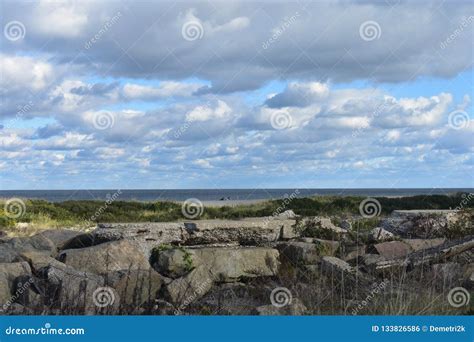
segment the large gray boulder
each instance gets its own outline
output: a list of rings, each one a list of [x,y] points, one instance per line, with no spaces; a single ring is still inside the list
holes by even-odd
[[[52,229],[43,231],[36,235],[44,237],[52,241],[55,246],[57,250],[62,250],[66,246],[69,241],[78,236],[84,234],[83,232],[77,230],[65,229]]]
[[[163,287],[163,294],[165,299],[174,304],[184,308],[185,307],[202,297],[212,288],[214,281],[214,276],[206,265],[200,265],[184,276],[173,281]]]
[[[236,281],[241,278],[252,278],[262,276],[273,276],[278,273],[279,261],[279,254],[277,250],[272,248],[258,247],[200,247],[202,248],[170,249],[159,252],[155,266],[158,271],[166,275],[175,277],[180,276],[194,268],[198,267],[202,265],[213,273],[214,279],[226,282]]]
[[[60,261],[73,268],[81,271],[99,274],[105,274],[112,271],[129,270],[134,270],[138,269],[147,270],[150,266],[148,260],[143,253],[141,249],[132,242],[127,240],[123,240],[105,243],[87,248],[63,250],[58,257]]]
[[[106,278],[106,282],[107,286],[111,287],[117,295],[120,307],[126,313],[135,313],[146,305],[150,305],[157,297],[163,283],[163,279],[161,275],[151,268],[147,270],[125,270],[109,273]]]
[[[43,290],[47,295],[50,302],[50,306],[54,309],[58,309],[61,314],[66,314],[70,313],[77,314],[95,314],[103,308],[96,305],[102,303],[100,297],[103,289],[105,289],[105,283],[104,278],[96,274],[77,270],[70,266],[59,263],[57,264],[51,264],[39,270],[38,273],[46,282]],[[111,292],[112,296],[111,307],[116,307],[117,299],[112,290]]]
[[[14,289],[15,285],[15,281],[18,277],[31,275],[31,270],[27,262],[19,262],[15,263],[0,263],[0,309],[5,312],[11,304],[16,301],[20,295],[19,293],[15,293]]]
[[[0,243],[0,262],[11,262],[15,261],[20,253],[34,251],[42,253],[51,256],[56,252],[56,248],[53,242],[47,238],[40,235],[36,235],[31,237],[16,237],[5,241]]]

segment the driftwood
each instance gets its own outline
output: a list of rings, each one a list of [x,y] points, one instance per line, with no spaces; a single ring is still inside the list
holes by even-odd
[[[474,248],[474,236],[472,235],[460,239],[448,241],[441,245],[424,250],[414,252],[403,258],[394,259],[378,262],[375,267],[375,271],[378,273],[391,270],[411,268],[422,265],[443,262],[459,254]]]

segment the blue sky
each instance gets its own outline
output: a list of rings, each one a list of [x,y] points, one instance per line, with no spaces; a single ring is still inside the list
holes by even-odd
[[[245,1],[174,2],[18,1],[3,0],[0,17],[3,30],[1,38],[0,185],[2,189],[207,188],[327,188],[474,187],[473,68],[474,5],[467,1],[445,2],[298,2],[256,3]]]

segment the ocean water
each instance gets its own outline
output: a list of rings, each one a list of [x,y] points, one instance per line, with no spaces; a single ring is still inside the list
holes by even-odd
[[[413,189],[404,188],[402,189],[180,189],[154,190],[132,189],[121,190],[116,199],[121,200],[153,201],[164,200],[183,201],[190,198],[197,198],[202,201],[236,200],[240,201],[245,200],[277,199],[287,197],[291,195],[299,197],[305,197],[317,195],[334,195],[345,196],[349,195],[362,196],[410,196],[419,195],[448,194],[459,192],[463,192],[474,193],[474,188],[447,188],[443,189],[439,188]],[[111,198],[116,193],[118,189],[108,189],[104,190],[0,190],[0,198],[10,198],[15,197],[37,199],[42,199],[53,202],[57,202],[71,200],[105,200]]]

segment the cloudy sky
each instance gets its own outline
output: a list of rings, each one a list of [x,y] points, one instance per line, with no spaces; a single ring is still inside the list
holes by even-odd
[[[1,1],[1,35],[0,184],[2,189],[196,188],[325,187],[341,188],[368,187],[474,187],[473,57],[474,5],[469,1],[321,1],[317,2],[187,1]]]

